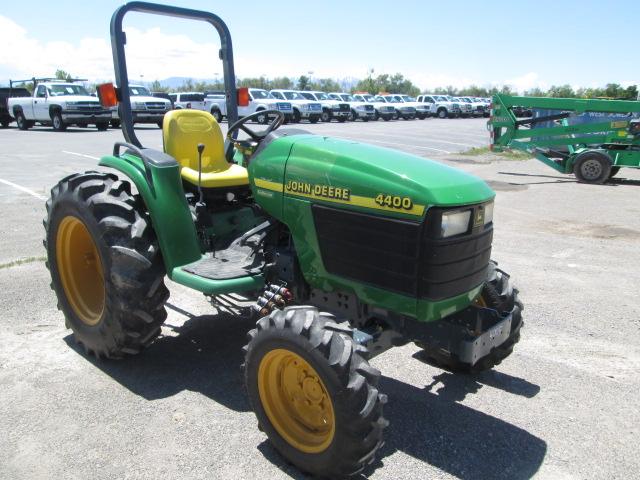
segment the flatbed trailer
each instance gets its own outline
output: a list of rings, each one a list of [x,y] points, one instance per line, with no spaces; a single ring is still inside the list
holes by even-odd
[[[562,173],[575,175],[579,181],[587,183],[604,183],[623,167],[640,168],[640,119],[634,118],[640,111],[640,101],[530,97],[513,96],[497,94],[493,98],[490,118],[488,125],[491,137],[490,150],[498,152],[508,149],[525,151],[547,165]],[[587,112],[597,112],[603,114],[602,122],[578,123],[578,117]],[[513,110],[518,107],[531,108],[535,113],[529,118],[517,119]],[[551,110],[559,112],[537,116],[534,111],[542,109]],[[615,118],[606,119],[608,114],[617,114]]]

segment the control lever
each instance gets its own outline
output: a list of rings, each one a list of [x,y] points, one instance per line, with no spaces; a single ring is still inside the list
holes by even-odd
[[[205,145],[201,143],[200,142],[197,146],[198,156],[198,183],[199,199],[199,203],[204,203],[203,198],[203,194],[201,186],[202,163],[202,154],[205,148]]]
[[[198,186],[199,198],[195,209],[197,225],[203,229],[205,229],[212,226],[211,218],[207,211],[206,205],[204,199],[201,183],[202,167],[202,155],[205,148],[204,144],[200,143],[197,145],[198,157]]]

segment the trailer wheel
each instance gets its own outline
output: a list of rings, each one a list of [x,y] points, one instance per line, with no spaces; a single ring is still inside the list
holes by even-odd
[[[47,214],[43,222],[46,231],[45,244],[52,281],[51,286],[58,298],[58,308],[64,313],[66,326],[72,329],[76,340],[97,357],[118,358],[128,354],[136,354],[156,338],[166,317],[165,302],[170,294],[164,284],[164,267],[150,220],[141,199],[131,194],[129,183],[112,174],[88,172],[72,175],[62,180],[51,189],[51,198],[46,202]]]
[[[297,306],[275,311],[258,321],[256,328],[248,333],[249,344],[245,347],[244,379],[249,399],[261,428],[278,451],[288,460],[304,471],[325,478],[339,478],[356,473],[374,460],[375,454],[382,444],[383,429],[388,425],[381,412],[388,398],[377,390],[380,372],[369,365],[350,336],[333,323],[333,317],[310,306]]]
[[[573,172],[579,182],[595,184],[601,184],[610,178],[610,174],[612,166],[612,162],[608,156],[600,152],[592,151],[579,154],[574,162]]]
[[[498,365],[512,353],[515,345],[520,339],[520,331],[523,324],[522,313],[524,306],[518,296],[519,291],[510,284],[508,277],[504,272],[498,269],[495,262],[491,260],[489,267],[486,281],[480,294],[470,308],[491,308],[501,312],[512,312],[512,329],[509,338],[502,344],[493,350],[473,366],[462,362],[454,355],[449,355],[438,350],[424,349],[423,353],[428,362],[456,373],[474,374],[489,370]],[[416,343],[419,347],[424,348],[424,344]]]

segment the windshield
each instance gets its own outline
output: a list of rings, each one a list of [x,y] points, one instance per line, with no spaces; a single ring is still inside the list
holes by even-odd
[[[265,90],[257,89],[251,89],[250,92],[253,99],[260,99],[275,98],[269,94],[270,93]]]
[[[69,84],[55,84],[47,87],[48,93],[51,96],[81,95],[84,95],[88,96],[89,94],[85,88],[81,85]]]
[[[313,94],[309,92],[300,92],[307,100],[311,100],[315,101],[315,98]]]
[[[130,85],[129,90],[131,96],[151,96],[151,92],[145,87],[141,86],[131,86]]]
[[[408,96],[409,95],[401,95],[402,99],[406,102],[415,102],[416,100],[416,98]]]
[[[376,102],[375,97],[372,95],[362,95],[362,96],[366,102],[368,102],[373,103],[371,102]]]
[[[439,101],[445,101],[445,102],[449,100],[445,97],[443,96],[439,96],[435,98]]]
[[[305,97],[301,94],[297,92],[291,91],[282,92],[284,95],[286,99],[291,100],[305,100]]]
[[[347,94],[339,94],[340,98],[344,101],[350,102],[355,101],[353,97],[351,95]]]
[[[380,96],[376,96],[375,98],[374,96],[375,101],[387,103],[387,101],[384,97]]]
[[[314,92],[318,100],[332,100],[327,93],[323,92]]]
[[[465,98],[463,97],[459,99],[462,100],[462,101],[467,103],[471,103],[471,100],[469,98]]]
[[[394,97],[390,96],[387,96],[382,98],[385,98],[387,102],[392,103],[402,103],[399,100]]]

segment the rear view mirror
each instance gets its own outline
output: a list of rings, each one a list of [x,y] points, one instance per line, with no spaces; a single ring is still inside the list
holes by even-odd
[[[118,103],[118,97],[117,92],[115,86],[111,83],[104,84],[97,85],[97,92],[100,102],[103,107],[115,107]]]
[[[250,98],[249,97],[249,91],[247,87],[241,87],[237,89],[237,105],[240,107],[245,107],[249,105]]]

